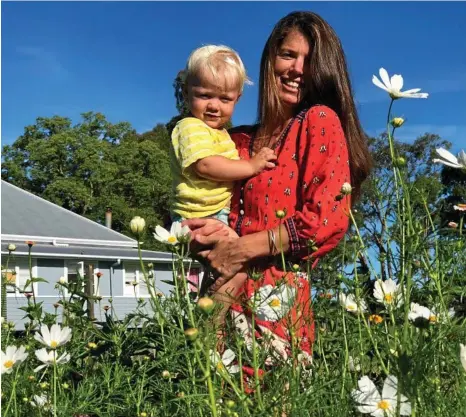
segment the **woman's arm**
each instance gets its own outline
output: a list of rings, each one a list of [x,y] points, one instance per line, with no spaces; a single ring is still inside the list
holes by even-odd
[[[276,254],[282,250],[286,253],[289,249],[289,240],[287,231],[285,225],[283,224],[276,228],[247,235],[241,237],[237,237],[236,233],[231,229],[224,225],[224,228],[231,231],[227,237],[223,231],[210,232],[214,226],[219,227],[219,221],[212,219],[194,219],[185,221],[184,224],[188,225],[193,231],[192,236],[193,241],[206,249],[198,251],[198,255],[208,260],[211,266],[221,275],[223,279],[219,279],[212,288],[214,291],[241,270],[247,268],[247,264],[255,259]],[[281,228],[281,245],[279,238],[279,228]]]
[[[301,182],[300,187],[302,204],[297,210],[284,220],[290,240],[290,253],[294,256],[306,259],[310,256],[314,259],[322,257],[336,246],[346,233],[349,223],[350,196],[343,196],[340,191],[344,183],[350,181],[349,157],[346,139],[339,119],[335,112],[326,106],[315,106],[309,110],[304,121],[305,125],[300,140],[299,158]],[[309,244],[310,240],[315,248],[313,252],[309,252]]]

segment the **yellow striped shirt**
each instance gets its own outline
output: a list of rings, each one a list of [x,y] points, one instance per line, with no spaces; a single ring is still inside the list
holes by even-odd
[[[200,177],[192,168],[192,164],[199,160],[209,156],[222,156],[229,159],[238,160],[239,156],[234,143],[225,129],[219,130],[211,128],[198,118],[187,117],[177,123],[171,135],[172,143],[170,151],[170,160],[173,180],[174,202],[172,211],[184,218],[206,217],[216,213],[229,205],[233,187],[233,182],[215,181]]]

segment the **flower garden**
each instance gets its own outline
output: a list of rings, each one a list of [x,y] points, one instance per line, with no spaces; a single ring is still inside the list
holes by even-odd
[[[113,300],[103,300],[104,320],[98,324],[87,317],[84,303],[96,301],[82,293],[83,277],[72,283],[57,281],[57,306],[55,314],[44,314],[32,296],[25,311],[28,321],[25,330],[17,332],[13,325],[2,318],[1,391],[3,416],[144,417],[197,416],[375,416],[464,417],[466,413],[466,230],[465,224],[466,196],[459,196],[460,203],[452,205],[456,221],[439,222],[437,204],[443,198],[441,190],[434,195],[411,172],[413,162],[407,159],[394,136],[406,121],[392,114],[398,99],[429,97],[418,89],[402,91],[403,78],[380,69],[380,79],[374,75],[373,84],[389,93],[386,141],[388,155],[385,176],[369,180],[373,186],[363,198],[367,207],[374,207],[374,233],[361,230],[367,219],[357,208],[348,208],[351,228],[341,245],[313,270],[308,263],[289,265],[283,260],[288,274],[299,274],[312,281],[312,299],[316,334],[312,357],[296,349],[292,338],[291,354],[266,337],[246,342],[237,331],[227,328],[221,351],[217,351],[217,307],[211,298],[199,296],[196,290],[185,278],[187,274],[185,259],[189,257],[189,230],[175,223],[169,231],[157,225],[154,237],[173,252],[173,290],[169,297],[161,296],[150,264],[141,265],[151,298],[138,300],[138,309],[128,316],[116,318],[109,314]],[[246,302],[254,317],[286,317],[296,292],[284,282],[275,287],[265,286]],[[466,175],[466,153],[462,150],[457,157],[444,148],[437,148],[432,164]],[[144,219],[137,217],[131,221],[131,230],[140,242],[148,231]],[[245,375],[242,363],[253,364],[254,373]],[[351,194],[351,185],[345,183],[340,193]],[[255,271],[250,271],[249,279],[261,279]],[[10,256],[14,256],[15,246],[9,245]],[[31,275],[30,281],[41,279]],[[277,217],[282,217],[278,206]]]

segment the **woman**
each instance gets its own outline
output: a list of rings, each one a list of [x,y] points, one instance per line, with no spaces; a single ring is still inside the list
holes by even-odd
[[[253,270],[260,272],[259,279],[248,279],[240,291],[242,301],[255,299],[255,330],[258,337],[265,335],[274,351],[286,358],[295,346],[307,356],[311,353],[314,329],[310,304],[310,285],[305,274],[292,272],[284,273],[279,254],[282,248],[290,265],[309,259],[314,267],[318,260],[336,246],[347,231],[349,199],[341,190],[344,183],[351,183],[353,198],[358,196],[362,182],[369,173],[370,157],[353,99],[343,51],[339,40],[331,27],[319,16],[310,12],[294,12],[281,19],[274,28],[263,50],[260,71],[258,124],[254,126],[241,126],[230,131],[242,159],[248,159],[264,146],[274,149],[277,155],[277,166],[237,185],[233,197],[229,222],[231,229],[227,237],[222,234],[221,226],[213,220],[195,219],[186,222],[193,231],[193,238],[206,249],[199,252],[221,276],[211,288],[216,291],[240,270]],[[251,308],[238,303],[232,306],[234,322],[245,338],[247,343],[251,342]]]

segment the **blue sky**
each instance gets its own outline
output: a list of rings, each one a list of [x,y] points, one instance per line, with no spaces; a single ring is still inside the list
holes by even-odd
[[[128,121],[140,132],[150,130],[155,124],[167,122],[176,112],[172,83],[192,49],[207,43],[221,43],[231,46],[239,52],[255,85],[247,87],[233,117],[233,124],[253,123],[256,115],[257,88],[260,56],[265,42],[274,24],[284,15],[295,10],[311,10],[321,15],[332,25],[341,39],[346,53],[356,99],[364,128],[370,134],[383,132],[389,96],[372,84],[371,78],[382,65],[390,74],[397,73],[404,75],[406,89],[418,87],[431,94],[427,100],[399,100],[394,107],[395,114],[407,118],[407,123],[399,130],[401,139],[409,141],[426,132],[436,133],[453,142],[455,151],[466,147],[466,45],[464,41],[464,23],[466,19],[466,3],[460,2],[142,2],[2,2],[2,144],[12,143],[38,116],[49,117],[55,114],[70,117],[75,124],[80,121],[79,114],[86,111],[101,111],[111,122]]]

